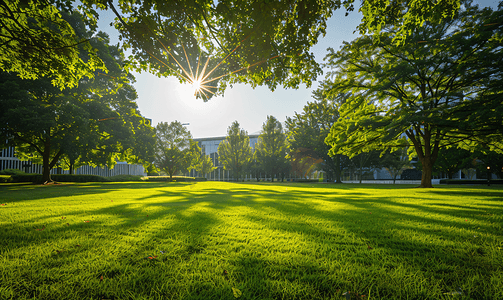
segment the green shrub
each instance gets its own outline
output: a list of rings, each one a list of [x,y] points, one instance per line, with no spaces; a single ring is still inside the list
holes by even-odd
[[[465,179],[441,179],[440,182],[440,184],[486,184],[488,183],[487,179],[477,179],[473,180]],[[491,179],[490,184],[503,184],[503,180],[501,179]]]
[[[12,176],[10,175],[0,175],[0,183],[5,183],[12,182]]]
[[[307,182],[309,183],[314,182],[318,182],[318,179],[292,179],[293,182],[305,183]]]
[[[165,182],[165,181],[169,182],[173,181],[174,182],[186,182],[200,181],[204,181],[208,180],[204,177],[182,177],[174,176],[171,180],[169,176],[148,176],[143,178],[143,180],[148,181],[161,181]]]
[[[144,176],[136,175],[114,175],[116,176],[108,177],[108,179],[109,181],[114,182],[118,182],[135,181],[142,181],[142,177]]]
[[[109,180],[104,177],[96,175],[82,175],[60,174],[52,174],[51,177],[52,180],[58,182],[108,182]],[[43,178],[41,174],[22,174],[18,175],[12,175],[13,182],[26,182],[39,183],[43,183]]]
[[[107,182],[111,181],[108,178],[96,175],[84,175],[64,174],[54,174],[50,176],[53,181],[64,182]]]
[[[1,171],[0,170],[0,175],[16,175],[25,174],[25,172],[21,170],[15,169],[5,169]]]
[[[20,174],[12,175],[12,181],[17,183],[18,182],[25,182],[42,183],[42,176],[41,174],[31,173],[27,173],[25,174]]]

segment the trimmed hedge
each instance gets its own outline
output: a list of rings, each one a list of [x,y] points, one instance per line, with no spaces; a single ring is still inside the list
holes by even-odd
[[[0,175],[16,175],[27,174],[24,171],[16,169],[5,169],[1,171],[0,170]]]
[[[110,180],[104,177],[95,175],[81,175],[59,174],[51,174],[51,180],[58,182],[109,182]],[[13,182],[26,182],[39,183],[43,183],[42,174],[22,174],[20,175],[12,175]]]
[[[188,182],[200,181],[204,181],[208,180],[204,177],[178,177],[174,176],[171,180],[169,176],[148,176],[143,178],[143,180],[148,181],[152,181],[152,182],[156,181],[169,182]]]
[[[25,182],[42,183],[42,176],[41,174],[31,173],[28,173],[24,174],[20,174],[12,175],[12,182],[16,182],[17,183],[21,182]]]
[[[319,179],[293,179],[290,181],[294,182],[305,183],[310,183],[319,182]]]
[[[160,176],[144,177],[137,175],[118,175],[110,177],[104,177],[96,175],[81,175],[59,174],[51,174],[51,179],[56,182],[115,182],[138,181],[158,181],[167,182],[183,182],[206,181],[207,179],[203,177],[174,177],[170,180],[169,176]],[[10,179],[10,182],[22,182],[43,183],[42,174],[18,174],[16,175],[3,176]],[[0,182],[7,182],[2,179],[0,179]]]
[[[467,180],[469,179],[441,179],[440,182],[440,184],[484,184],[484,185],[488,183],[487,179]],[[491,179],[490,182],[490,184],[503,184],[503,180],[501,179]]]
[[[114,176],[108,177],[107,179],[112,182],[119,182],[136,181],[143,181],[143,176],[137,175],[116,175]]]
[[[12,182],[12,176],[10,175],[0,175],[0,183],[5,183]]]

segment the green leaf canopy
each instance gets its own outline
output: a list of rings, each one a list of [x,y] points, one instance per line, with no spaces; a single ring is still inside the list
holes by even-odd
[[[391,42],[398,32],[392,27],[387,28],[379,43],[375,43],[371,37],[363,36],[350,43],[345,43],[338,52],[331,50],[327,65],[333,69],[327,77],[325,84],[332,93],[348,92],[353,95],[339,110],[341,116],[332,128],[326,142],[332,145],[331,154],[342,153],[350,156],[376,149],[395,149],[410,146],[423,165],[422,187],[431,187],[432,168],[438,156],[438,150],[444,147],[458,146],[470,149],[476,143],[484,142],[490,149],[502,149],[502,129],[503,101],[501,96],[503,56],[501,45],[502,9],[496,11],[486,8],[481,10],[466,3],[464,9],[452,19],[438,25],[429,24],[415,30],[402,47]]]

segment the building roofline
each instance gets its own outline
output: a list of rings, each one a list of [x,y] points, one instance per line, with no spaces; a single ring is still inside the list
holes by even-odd
[[[223,140],[228,136],[223,136],[219,137],[215,137],[197,138],[192,139],[195,141],[201,141],[218,140]],[[248,137],[251,138],[258,138],[259,136],[259,134],[249,134]]]

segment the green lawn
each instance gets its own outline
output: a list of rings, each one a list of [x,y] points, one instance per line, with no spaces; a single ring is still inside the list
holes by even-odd
[[[399,185],[349,185],[264,183],[260,184],[204,182],[194,183],[159,183],[127,182],[123,183],[38,185],[0,184],[0,299],[358,299],[503,299],[503,189],[496,187],[443,187],[423,189]]]

